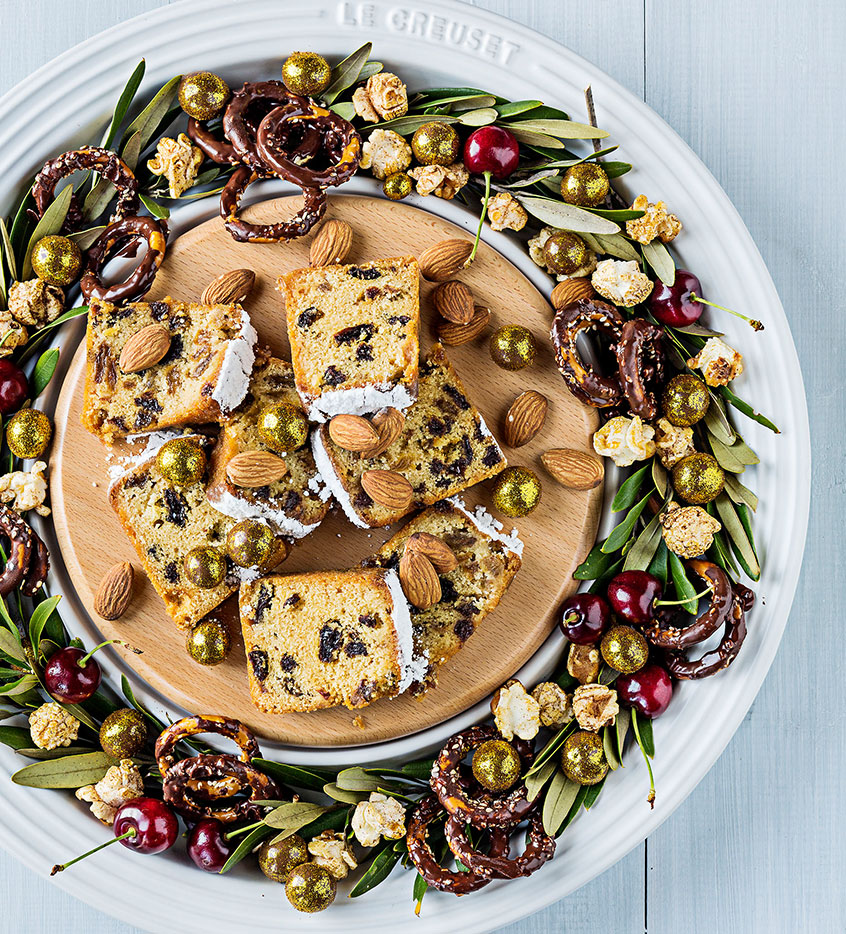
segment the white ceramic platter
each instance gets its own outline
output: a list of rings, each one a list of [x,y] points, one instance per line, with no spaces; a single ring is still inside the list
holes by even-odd
[[[748,711],[772,662],[789,612],[803,552],[809,502],[810,448],[802,378],[787,321],[769,276],[745,226],[712,176],[680,138],[641,102],[587,62],[543,36],[494,15],[446,0],[423,0],[414,4],[313,0],[307,5],[261,0],[186,0],[136,18],[68,51],[0,99],[0,207],[6,214],[23,183],[49,156],[97,137],[129,72],[143,55],[148,61],[143,92],[151,92],[173,74],[208,69],[220,73],[234,86],[247,79],[277,75],[281,58],[296,49],[314,49],[337,60],[368,39],[374,42],[374,57],[402,75],[410,87],[460,85],[480,87],[515,99],[536,98],[581,115],[584,86],[592,84],[601,123],[636,170],[624,178],[626,193],[665,199],[686,224],[677,248],[683,266],[696,271],[711,298],[766,320],[766,331],[756,336],[740,325],[728,329],[745,354],[746,369],[739,390],[777,420],[784,434],[778,437],[746,420],[740,426],[762,460],[752,480],[762,502],[755,522],[764,571],[746,643],[735,665],[717,678],[681,685],[668,712],[655,724],[657,800],[654,811],[645,802],[647,779],[638,755],[629,755],[628,768],[610,775],[598,807],[578,818],[560,840],[557,858],[530,879],[495,885],[461,900],[429,892],[420,919],[412,918],[411,875],[397,870],[388,881],[358,900],[339,897],[332,909],[317,916],[295,916],[280,893],[245,866],[224,879],[195,870],[181,853],[143,859],[119,846],[56,877],[56,883],[94,906],[150,931],[202,932],[250,929],[257,932],[287,929],[378,933],[409,923],[419,932],[488,931],[531,913],[570,893],[623,857],[675,809],[713,764]],[[39,872],[102,841],[103,828],[66,794],[28,790],[4,782],[0,803],[0,843]],[[398,741],[357,750],[272,750],[274,758],[324,765],[422,755],[460,727],[484,716],[484,704],[436,728]],[[493,233],[488,240],[547,291],[550,285],[511,240]],[[529,684],[548,671],[559,653],[560,640],[554,635],[522,673]],[[73,594],[66,594],[62,616],[86,641],[95,632],[90,621],[74,613]],[[470,227],[459,207],[430,198],[411,202]],[[213,205],[201,202],[173,218],[182,229],[211,213]],[[157,710],[182,715],[136,682],[137,692]],[[0,772],[5,775],[21,765],[13,753],[0,750]],[[119,660],[112,656],[105,665],[110,680],[120,674]],[[78,329],[62,336],[67,344],[79,339]],[[62,590],[59,561],[53,592]]]

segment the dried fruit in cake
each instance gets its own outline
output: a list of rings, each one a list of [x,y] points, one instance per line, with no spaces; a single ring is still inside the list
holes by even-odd
[[[411,608],[414,642],[414,656],[426,661],[426,675],[411,687],[412,693],[421,693],[436,683],[437,668],[458,652],[480,623],[499,603],[521,565],[522,543],[515,532],[505,533],[502,525],[480,506],[471,512],[458,497],[439,502],[417,516],[395,535],[372,557],[363,562],[364,566],[397,568],[407,547],[413,548],[421,535],[432,536],[450,549],[456,560],[456,566],[448,572],[439,574],[441,593],[439,601],[425,610]]]
[[[400,435],[378,456],[369,458],[343,449],[332,441],[328,427],[322,426],[312,434],[312,445],[318,469],[350,521],[361,527],[379,527],[393,523],[412,510],[422,508],[461,491],[499,473],[506,465],[506,459],[480,413],[469,400],[464,386],[447,359],[442,347],[436,344],[421,365],[418,401],[408,410]],[[403,508],[394,508],[375,501],[363,487],[362,477],[372,471],[389,471],[402,476],[410,483],[412,491],[411,503]]]
[[[215,509],[237,520],[262,519],[271,523],[284,535],[300,539],[318,527],[328,511],[330,495],[318,473],[309,445],[278,455],[284,462],[287,471],[278,479],[260,486],[245,487],[235,484],[227,474],[227,466],[233,458],[248,452],[269,452],[273,450],[263,441],[258,425],[259,416],[268,406],[281,403],[293,406],[301,413],[301,405],[294,386],[293,370],[290,364],[280,358],[259,359],[255,367],[247,396],[241,406],[221,421],[221,431],[212,458],[210,481],[207,492],[209,501]]]
[[[88,430],[107,441],[138,432],[215,421],[238,406],[246,394],[253,362],[256,334],[247,315],[240,307],[179,302],[168,299],[160,301],[131,303],[120,307],[97,300],[91,301],[87,330],[87,366],[82,423]],[[126,373],[120,363],[124,347],[144,328],[155,325],[157,334],[167,330],[170,340],[162,355],[141,369]],[[135,353],[128,368],[135,369]]]
[[[200,548],[225,552],[227,535],[236,522],[212,508],[207,500],[203,482],[177,486],[164,478],[157,467],[155,453],[150,453],[117,477],[109,492],[110,502],[135,547],[142,565],[170,615],[181,629],[189,630],[236,590],[244,574],[228,562],[226,575],[216,586],[205,586],[189,578],[185,560]],[[255,572],[247,572],[247,576],[256,576]]]
[[[240,609],[252,700],[260,710],[271,713],[304,712],[341,705],[351,708],[362,707],[379,698],[401,694],[426,668],[414,662],[410,612],[395,572],[376,568],[345,571],[269,576],[243,585],[240,594]]]
[[[371,413],[388,406],[404,410],[417,398],[419,342],[419,267],[415,257],[404,256],[358,265],[339,265],[300,269],[281,277],[279,284],[286,294],[287,323],[297,390],[311,420],[322,421],[340,413],[357,414]]]

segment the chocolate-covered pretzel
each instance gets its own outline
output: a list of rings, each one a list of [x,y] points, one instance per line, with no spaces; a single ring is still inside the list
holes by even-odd
[[[133,215],[108,225],[89,250],[86,272],[80,282],[80,288],[86,300],[93,298],[118,304],[139,300],[148,292],[165,257],[167,236],[166,229],[161,222],[150,216],[137,216]],[[124,281],[111,285],[104,285],[100,278],[101,270],[111,253],[134,239],[144,239],[147,244],[147,249],[139,264]]]
[[[259,176],[245,165],[237,168],[222,191],[220,202],[220,213],[224,219],[226,228],[235,239],[241,242],[255,242],[262,243],[293,239],[304,235],[321,219],[326,209],[326,197],[325,190],[317,188],[303,188],[304,203],[303,208],[289,220],[270,224],[256,224],[241,219],[238,215],[241,199],[246,189]]]
[[[31,190],[36,206],[37,213],[40,218],[54,199],[56,186],[60,180],[80,170],[92,171],[115,186],[118,196],[114,212],[109,220],[113,222],[133,213],[139,205],[138,182],[129,166],[113,151],[97,147],[86,147],[66,152],[45,163],[35,179]],[[62,230],[72,231],[78,228],[83,216],[79,200],[75,194],[71,198],[70,207]]]
[[[259,82],[246,82],[240,90],[234,92],[223,116],[223,132],[233,148],[239,160],[258,176],[267,176],[273,173],[259,157],[256,148],[255,116],[257,110],[264,116],[268,110],[281,105],[290,104],[292,96],[283,83],[277,79]]]
[[[655,393],[650,386],[660,382],[663,371],[663,353],[660,343],[664,333],[663,329],[642,318],[635,318],[624,322],[615,350],[618,363],[619,381],[631,411],[635,415],[647,420],[654,419],[659,411]]]
[[[467,825],[455,817],[450,817],[447,821],[445,829],[446,838],[450,848],[456,857],[473,873],[485,879],[511,879],[531,875],[555,855],[556,844],[554,838],[544,831],[541,815],[534,814],[529,816],[529,828],[526,846],[522,854],[510,859],[508,853],[500,854],[492,851],[487,855],[469,843],[467,832]]]
[[[723,637],[718,647],[695,660],[689,660],[682,651],[671,651],[664,654],[668,671],[674,677],[680,680],[693,680],[700,679],[713,675],[726,668],[736,657],[742,645],[747,633],[745,614],[754,604],[755,595],[750,589],[739,583],[734,585],[734,591],[730,611],[727,618]]]
[[[687,626],[679,628],[670,624],[678,616],[678,612],[665,612],[665,608],[658,608],[650,625],[644,628],[643,632],[648,641],[664,649],[681,650],[703,641],[708,638],[724,624],[731,609],[734,596],[730,579],[723,569],[711,562],[704,559],[695,559],[686,562],[686,567],[702,579],[711,588],[711,597],[708,609]]]
[[[215,135],[204,124],[192,117],[189,117],[186,132],[194,144],[199,147],[206,157],[219,164],[227,164],[238,165],[241,161],[233,146],[226,140]]]
[[[189,716],[173,723],[158,736],[155,748],[155,755],[160,772],[163,776],[176,762],[173,751],[178,743],[192,736],[200,734],[218,734],[233,740],[241,750],[240,757],[242,761],[248,763],[253,758],[260,756],[260,748],[253,734],[239,720],[217,716]]]
[[[5,506],[0,506],[0,535],[8,540],[8,557],[0,573],[0,597],[6,597],[19,587],[23,595],[32,596],[44,585],[49,568],[49,554],[43,542],[19,514]]]
[[[439,890],[461,896],[480,889],[488,885],[490,880],[472,872],[450,870],[440,865],[432,850],[427,838],[429,825],[444,812],[436,796],[432,794],[421,799],[415,807],[408,822],[407,839],[409,857],[427,884]],[[496,828],[490,831],[490,857],[495,858],[506,858],[509,851],[509,833],[507,829]]]
[[[215,755],[199,755],[178,761],[165,772],[163,778],[163,799],[175,808],[196,817],[216,819],[224,823],[246,820],[259,820],[265,812],[259,803],[263,800],[277,798],[280,792],[275,782],[248,762],[227,754]],[[225,805],[221,803],[236,794],[246,793],[247,797]]]
[[[534,801],[528,801],[526,786],[521,783],[503,795],[495,796],[488,793],[477,795],[469,791],[461,773],[460,766],[466,755],[487,740],[499,738],[497,730],[492,725],[480,725],[465,730],[449,739],[434,762],[429,784],[438,797],[443,808],[451,815],[478,828],[503,827],[513,826],[523,820],[533,808]]]
[[[578,338],[590,332],[598,332],[605,336],[614,348],[619,341],[624,320],[615,306],[596,300],[581,300],[559,308],[553,320],[550,334],[558,369],[573,394],[582,402],[593,407],[603,408],[619,404],[624,399],[617,372],[606,377],[584,362],[577,345]]]

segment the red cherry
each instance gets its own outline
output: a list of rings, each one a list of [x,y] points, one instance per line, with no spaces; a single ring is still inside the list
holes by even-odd
[[[502,180],[508,177],[517,167],[519,160],[519,143],[512,133],[501,127],[490,125],[475,130],[466,140],[464,148],[464,164],[468,171],[477,174],[489,173],[495,179]]]
[[[700,318],[704,305],[691,297],[691,293],[695,293],[697,297],[701,297],[701,285],[697,277],[691,273],[681,269],[677,269],[673,286],[668,286],[657,279],[649,300],[649,308],[654,317],[663,324],[675,327],[687,326],[694,323]]]
[[[29,395],[29,389],[26,377],[22,369],[12,361],[5,359],[0,359],[0,414],[6,415],[18,410]]]
[[[56,700],[66,703],[80,703],[89,699],[97,690],[101,681],[101,669],[98,663],[81,649],[73,647],[68,647],[58,651],[51,656],[44,669],[44,680],[48,691]]]
[[[615,686],[619,699],[625,704],[634,708],[647,717],[654,718],[663,713],[668,707],[672,697],[673,687],[668,671],[656,664],[648,664],[636,672],[626,675],[620,675],[616,681]]]
[[[174,845],[178,835],[178,821],[175,814],[163,801],[154,798],[140,797],[128,801],[119,808],[116,814],[113,827],[116,838],[129,834],[119,841],[122,845],[142,854],[155,854],[165,851]]]
[[[220,872],[236,845],[227,841],[224,835],[224,826],[220,821],[210,818],[201,820],[192,828],[188,836],[187,845],[187,853],[198,868],[208,872]]]
[[[559,622],[559,627],[566,638],[573,643],[585,645],[597,642],[611,621],[610,607],[600,595],[585,593],[578,593],[565,600],[561,606]]]
[[[621,572],[612,579],[608,586],[608,599],[614,612],[623,619],[634,625],[645,625],[654,617],[653,603],[662,595],[662,584],[655,576],[643,571],[631,570]]]

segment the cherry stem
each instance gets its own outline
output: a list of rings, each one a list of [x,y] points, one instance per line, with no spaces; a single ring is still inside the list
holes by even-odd
[[[697,296],[695,292],[691,292],[690,296],[693,301],[707,305],[721,310],[737,317],[745,321],[756,331],[764,330],[764,325],[760,320],[753,319],[726,307]]]
[[[258,821],[258,822],[239,828],[228,833],[224,834],[224,839],[228,841],[239,835],[250,831],[264,825],[264,821]]]
[[[485,183],[485,193],[482,205],[481,213],[473,246],[471,253],[464,264],[464,268],[469,267],[475,257],[480,240],[486,214],[491,191],[491,181],[492,175],[490,171],[484,171]]]
[[[82,668],[87,664],[88,660],[100,649],[108,645],[113,644],[119,645],[131,651],[136,654],[143,654],[141,650],[122,640],[106,640],[95,647],[79,660],[77,664]]]
[[[693,600],[697,600],[710,594],[713,593],[713,588],[709,586],[704,590],[688,598],[670,601],[659,600],[653,601],[653,607],[666,606],[673,606],[687,604]]]
[[[632,710],[632,723],[635,735],[636,741],[641,751],[647,768],[650,780],[650,791],[647,799],[651,809],[654,808],[654,803],[656,794],[653,771],[651,767],[650,758],[645,749],[641,738],[637,714],[636,710]]]
[[[117,842],[127,838],[134,838],[137,834],[136,828],[130,827],[125,833],[101,844],[81,855],[63,864],[54,865],[51,870],[50,875],[53,876],[74,864],[103,849]]]

